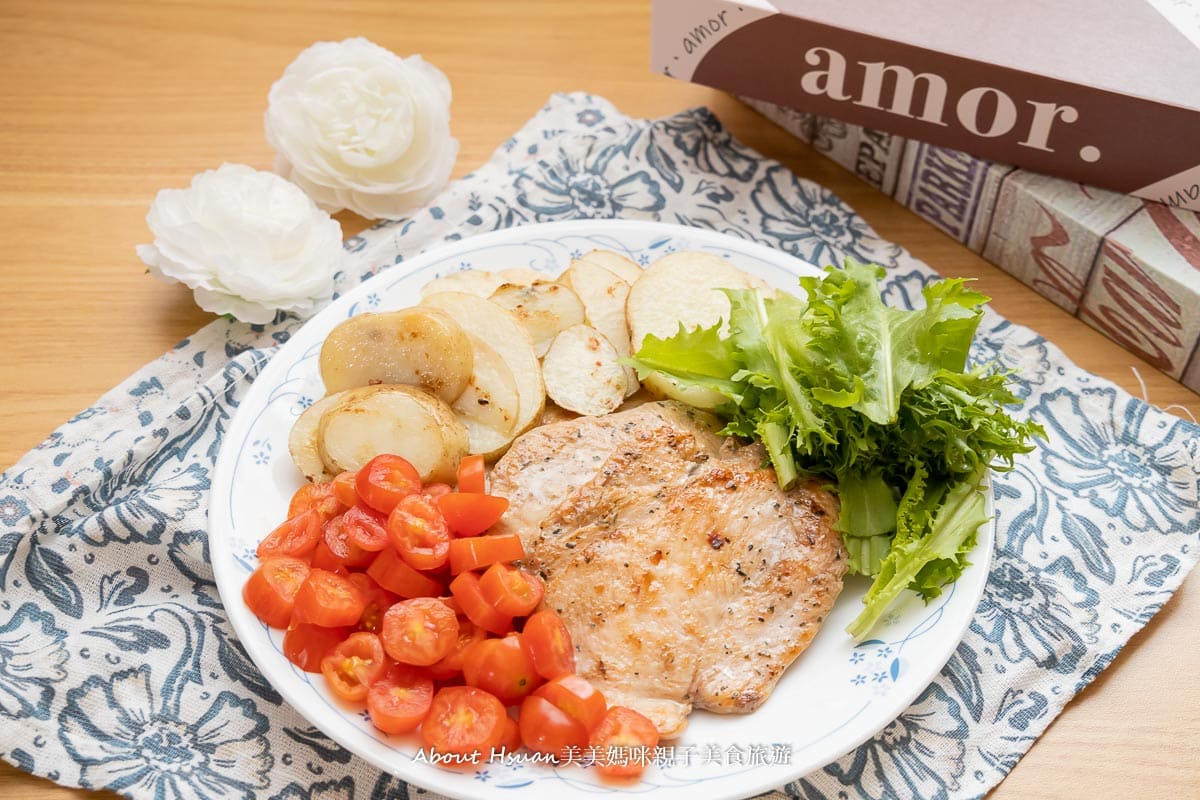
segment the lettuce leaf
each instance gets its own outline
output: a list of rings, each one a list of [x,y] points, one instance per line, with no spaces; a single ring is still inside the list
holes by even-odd
[[[862,637],[906,587],[931,599],[962,572],[979,523],[973,516],[983,495],[979,483],[988,468],[1010,468],[1016,455],[1031,451],[1030,437],[1045,434],[1037,424],[1015,420],[1006,409],[1020,401],[1007,387],[1007,374],[966,363],[987,297],[968,288],[965,279],[940,280],[923,288],[924,307],[913,311],[886,306],[879,289],[882,268],[848,259],[842,268],[827,268],[825,276],[801,278],[806,300],[789,294],[729,289],[730,318],[708,328],[684,329],[667,338],[648,336],[630,362],[643,374],[657,370],[682,384],[712,388],[729,401],[717,411],[726,421],[725,433],[762,441],[782,487],[787,488],[803,475],[825,475],[837,480],[842,509],[839,525],[849,553],[849,571],[876,577],[862,615],[850,628]]]

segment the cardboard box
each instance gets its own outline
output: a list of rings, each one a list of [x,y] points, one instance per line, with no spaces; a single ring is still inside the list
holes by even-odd
[[[851,124],[834,121],[751,100],[747,103],[870,183],[885,191],[891,179],[890,164],[898,164],[892,198],[1100,331],[1192,389],[1200,393],[1200,214],[972,157],[967,154],[900,137],[885,138]],[[890,166],[880,174],[878,164]]]
[[[1194,4],[1175,0],[975,0],[925,0],[920,3],[879,3],[849,0],[653,0],[653,68],[671,76],[901,137],[970,153],[991,162],[1008,164],[1200,211],[1200,12]],[[855,143],[839,139],[830,143],[847,149],[838,159],[859,151]],[[888,188],[888,161],[878,183]]]

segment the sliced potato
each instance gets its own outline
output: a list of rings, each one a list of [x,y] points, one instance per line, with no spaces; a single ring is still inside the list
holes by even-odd
[[[293,424],[289,433],[288,446],[292,459],[307,481],[323,481],[332,479],[333,473],[327,466],[321,456],[318,438],[319,426],[324,413],[340,400],[341,393],[330,395],[316,401],[303,411]]]
[[[468,386],[451,407],[467,429],[470,454],[482,454],[487,458],[500,453],[514,438],[520,407],[520,397],[516,381],[508,364],[497,351],[478,337],[469,333],[474,351],[475,372]]]
[[[496,456],[513,438],[531,427],[539,418],[546,399],[541,367],[527,331],[507,310],[489,300],[465,293],[442,292],[427,296],[422,301],[422,306],[440,309],[455,319],[468,333],[484,342],[498,353],[507,365],[515,381],[519,400],[516,422],[502,445],[484,452]]]
[[[461,292],[487,298],[502,285],[506,283],[521,285],[528,285],[547,276],[527,268],[510,268],[497,271],[470,269],[449,273],[427,283],[421,290],[422,297],[444,291]]]
[[[568,287],[555,281],[542,279],[528,284],[504,283],[488,299],[506,309],[529,331],[534,347],[535,353],[539,358],[545,355],[554,339],[564,329],[584,322],[584,307],[578,296]]]
[[[419,386],[447,402],[452,402],[465,388],[473,372],[472,351],[465,331],[452,317],[435,309],[413,307],[390,312],[358,314],[341,323],[330,332],[320,350],[319,368],[328,393],[379,383]]]
[[[358,470],[372,458],[382,453],[400,454],[415,466],[424,482],[453,482],[458,463],[468,452],[467,430],[444,401],[413,386],[394,384],[383,384],[348,390],[324,413],[319,424],[318,439],[323,459],[338,470]]]
[[[764,288],[765,284],[759,279],[742,271],[723,258],[705,252],[685,251],[665,256],[650,264],[631,287],[626,308],[630,328],[632,349],[635,353],[648,333],[664,338],[676,334],[681,324],[688,329],[710,326],[722,320],[727,324],[731,312],[728,297],[719,289]],[[714,409],[725,399],[713,390],[695,387],[685,388],[663,374],[653,373],[643,378],[643,384],[653,393],[679,400],[699,408]]]
[[[629,258],[613,251],[605,250],[593,250],[583,256],[581,259],[605,268],[622,279],[631,284],[640,278],[643,271],[641,267]]]
[[[606,337],[594,328],[586,325],[575,325],[564,330],[556,337],[543,362],[543,372],[547,395],[561,408],[587,416],[599,416],[616,410],[624,400],[626,386],[625,369],[618,361],[618,353]]]
[[[584,259],[575,259],[560,278],[565,283],[578,295],[584,306],[585,322],[605,336],[622,359],[630,354],[630,339],[626,314],[626,302],[631,285],[603,267]],[[640,388],[636,373],[631,367],[623,367],[626,377],[625,396],[630,396]]]
[[[475,369],[467,387],[451,406],[460,417],[468,418],[503,432],[511,432],[516,426],[520,401],[516,381],[506,361],[495,349],[474,334],[468,334],[472,345]]]

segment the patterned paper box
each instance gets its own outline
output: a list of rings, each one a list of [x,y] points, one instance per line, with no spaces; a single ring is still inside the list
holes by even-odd
[[[962,152],[865,130],[859,126],[777,107],[760,101],[747,102],[768,117],[968,247],[1192,389],[1200,393],[1200,214],[979,159]]]
[[[1024,171],[1015,171],[1002,181],[992,215],[992,222],[982,253],[984,257],[1072,313],[1077,312],[1104,237],[1139,210],[1144,203],[1135,198]]]
[[[982,251],[988,235],[995,205],[1003,179],[1016,169],[1008,165],[988,163],[958,151],[909,140],[903,155],[894,198],[920,216],[976,252]]]
[[[925,0],[919,3],[872,3],[837,0],[654,0],[652,4],[651,68],[666,75],[910,139],[967,152],[979,158],[1200,211],[1200,19],[1193,0],[1054,0]],[[861,149],[852,138],[830,137],[833,158],[857,170]],[[876,182],[891,191],[885,161]]]
[[[1190,360],[1195,361],[1200,332],[1200,214],[1150,202],[1105,239],[1077,316],[1174,378],[1183,378]],[[1193,368],[1189,386],[1200,391],[1200,377]]]

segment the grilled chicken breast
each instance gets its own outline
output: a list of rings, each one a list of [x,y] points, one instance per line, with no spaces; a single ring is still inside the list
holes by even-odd
[[[765,700],[788,665],[808,646],[841,590],[846,558],[840,535],[831,528],[838,512],[835,498],[815,484],[781,492],[759,446],[740,446],[716,433],[716,419],[676,402],[652,402],[610,416],[563,421],[537,428],[519,438],[491,472],[492,492],[509,498],[511,506],[496,531],[521,535],[531,567],[546,579],[545,603],[561,615],[575,642],[578,672],[593,682],[613,705],[628,705],[649,717],[666,739],[682,734],[693,706],[723,713],[752,711]]]

